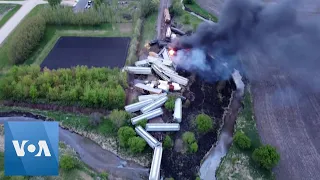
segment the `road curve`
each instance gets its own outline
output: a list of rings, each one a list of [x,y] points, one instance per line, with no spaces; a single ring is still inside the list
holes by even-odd
[[[21,4],[22,2],[22,7],[4,24],[0,30],[0,48],[3,44],[3,43],[5,40],[10,34],[18,25],[29,12],[36,6],[40,4],[44,4],[48,3],[46,1],[38,0],[25,0],[27,1],[18,2],[15,4]],[[0,1],[0,3],[9,3],[10,1],[4,1]],[[11,2],[11,3],[15,3],[16,1],[11,1]]]
[[[59,131],[59,137],[60,141],[64,142],[76,151],[82,161],[88,165],[92,168],[100,172],[105,171],[111,174],[115,178],[127,179],[134,180],[141,179],[141,176],[147,176],[149,169],[140,166],[135,163],[123,160],[116,155],[108,151],[101,148],[100,146],[89,139],[76,134],[64,129],[60,128]],[[0,117],[0,125],[7,121],[41,121],[38,119],[24,117]]]

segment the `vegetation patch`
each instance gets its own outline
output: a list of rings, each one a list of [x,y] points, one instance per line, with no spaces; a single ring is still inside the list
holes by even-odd
[[[0,4],[0,29],[13,15],[20,9],[21,5],[17,4]]]
[[[15,66],[6,74],[0,79],[0,95],[2,100],[11,100],[20,102],[41,103],[51,104],[54,103],[64,105],[75,105],[83,107],[91,107],[96,108],[103,107],[108,109],[123,108],[125,101],[125,93],[123,88],[127,86],[126,74],[121,72],[117,69],[99,68],[93,68],[89,69],[84,66],[80,66],[70,69],[63,69],[53,70],[45,69],[41,72],[39,66]]]
[[[195,1],[196,0],[184,0],[183,2],[185,7],[191,11],[201,16],[206,19],[216,22],[218,21],[218,18],[200,7]]]
[[[253,153],[255,149],[259,148],[262,144],[256,126],[256,122],[254,118],[252,102],[250,93],[247,91],[244,98],[244,109],[240,113],[237,118],[235,128],[235,132],[241,132],[246,135],[251,141],[251,146],[246,150],[242,150],[238,145],[239,134],[235,136],[234,142],[231,146],[227,154],[221,162],[219,167],[216,172],[217,179],[225,180],[232,179],[275,179],[275,178],[271,170],[262,167],[257,163],[253,159]],[[245,143],[244,147],[248,147],[248,143]],[[262,159],[258,158],[259,162]]]
[[[206,133],[213,129],[213,124],[214,122],[211,117],[205,114],[201,114],[197,115],[196,119],[195,119],[198,131],[201,133]]]

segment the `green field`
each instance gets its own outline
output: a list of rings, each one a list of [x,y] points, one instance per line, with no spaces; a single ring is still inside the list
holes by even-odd
[[[0,4],[0,29],[13,15],[20,9],[21,5],[17,4]]]
[[[224,180],[233,179],[237,180],[248,179],[260,179],[271,180],[275,179],[274,175],[273,175],[272,171],[267,170],[263,169],[256,164],[252,159],[252,154],[255,148],[260,147],[261,143],[260,137],[256,127],[256,122],[254,118],[254,115],[252,102],[251,95],[249,91],[245,92],[244,105],[244,109],[240,113],[236,121],[235,132],[240,131],[244,132],[251,140],[251,147],[248,151],[241,150],[233,143],[230,148],[227,154],[223,159],[216,173],[217,180]]]
[[[219,19],[215,16],[211,14],[205,10],[203,9],[194,1],[192,4],[188,4],[184,3],[185,7],[189,9],[193,12],[205,18],[206,19],[208,19],[212,21],[217,22],[218,20]]]

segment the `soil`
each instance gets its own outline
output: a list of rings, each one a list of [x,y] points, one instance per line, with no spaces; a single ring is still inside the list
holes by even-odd
[[[230,80],[225,82],[225,87],[220,90],[223,99],[220,100],[217,89],[218,83],[213,84],[205,82],[195,75],[191,75],[190,80],[194,79],[193,83],[183,92],[183,96],[187,98],[190,102],[189,106],[183,108],[183,119],[181,123],[181,129],[178,133],[172,134],[173,139],[175,142],[175,146],[174,150],[164,150],[162,161],[162,168],[165,177],[172,177],[180,180],[195,179],[197,173],[202,159],[216,141],[218,132],[222,123],[222,117],[224,112],[224,108],[228,106],[232,91],[235,87],[234,83]],[[214,118],[215,123],[215,127],[213,131],[203,134],[198,134],[194,122],[195,116],[201,113],[205,113]],[[187,131],[191,131],[195,133],[199,148],[198,149],[197,153],[192,154],[185,151],[185,147],[181,147],[181,135]],[[172,120],[172,113],[166,111],[163,117],[164,121],[169,122]]]
[[[5,106],[24,107],[34,109],[44,110],[57,111],[73,113],[77,114],[79,113],[89,115],[92,113],[97,112],[104,114],[104,115],[109,114],[110,111],[101,108],[101,109],[86,108],[74,106],[65,106],[53,104],[36,104],[20,102],[8,101],[4,101],[0,104],[2,104]]]
[[[126,37],[67,37],[61,37],[57,42],[54,47],[46,58],[41,65],[41,68],[46,67],[50,69],[67,68],[72,68],[70,67],[85,65],[89,67],[108,67],[112,68],[116,67],[120,68],[124,66],[127,55],[130,39]]]

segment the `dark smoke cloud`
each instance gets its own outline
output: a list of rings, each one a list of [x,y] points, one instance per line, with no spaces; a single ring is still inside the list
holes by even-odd
[[[182,38],[178,41],[173,43],[176,48],[193,48],[190,52],[180,50],[175,60],[179,66],[188,70],[195,71],[204,78],[214,81],[222,79],[228,79],[234,68],[236,68],[243,71],[251,81],[255,82],[266,81],[271,78],[276,76],[280,76],[290,77],[293,81],[294,86],[308,87],[309,89],[319,91],[320,89],[320,57],[320,27],[319,29],[320,16],[315,16],[310,13],[304,11],[302,1],[283,1],[280,3],[269,3],[267,4],[257,0],[230,0],[226,1],[218,23],[204,23],[200,25],[195,33],[191,36]],[[210,59],[210,55],[214,57],[214,60]]]

